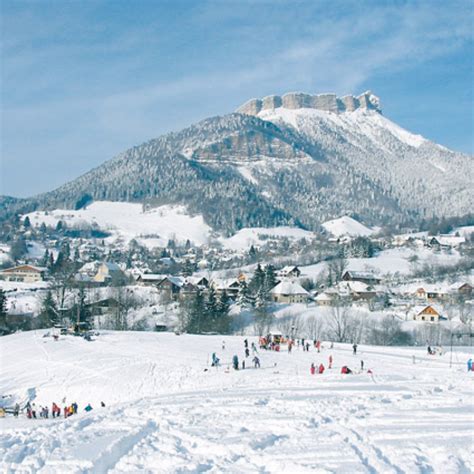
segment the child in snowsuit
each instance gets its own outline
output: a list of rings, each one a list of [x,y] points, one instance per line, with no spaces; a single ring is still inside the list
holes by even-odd
[[[315,367],[314,363],[312,363],[310,369],[311,376],[312,375],[314,375],[316,371],[316,367]]]

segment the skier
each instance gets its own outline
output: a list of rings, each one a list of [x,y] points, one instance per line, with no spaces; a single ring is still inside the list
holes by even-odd
[[[354,343],[352,347],[353,349],[353,355],[356,355],[357,353],[357,347],[358,347],[356,343]]]
[[[246,347],[245,350],[245,357],[248,358],[250,354],[248,347]]]
[[[242,360],[242,370],[245,370],[245,360]]]
[[[213,353],[212,356],[212,361],[211,365],[212,367],[220,365],[219,364],[219,359],[216,355],[216,353]]]
[[[312,375],[314,375],[316,371],[316,367],[315,367],[314,363],[312,363],[310,369],[311,376]]]
[[[319,374],[323,374],[325,370],[325,368],[323,364],[322,363],[319,365],[318,372]]]
[[[222,350],[225,350],[225,342],[223,339],[222,344]]]
[[[239,363],[238,356],[236,355],[234,355],[232,360],[233,362],[233,368],[236,370],[240,369],[239,368]]]
[[[288,353],[291,353],[293,344],[293,342],[294,341],[290,340],[288,342]]]
[[[341,369],[341,373],[344,374],[350,374],[352,373],[351,368],[350,370],[347,366],[343,366]]]
[[[253,359],[254,367],[256,368],[260,368],[260,361],[258,357],[256,355]]]
[[[32,417],[36,419],[37,418],[36,415],[36,406],[34,402],[31,406],[31,411]]]
[[[306,346],[306,351],[309,352],[309,349],[310,345],[307,341]]]
[[[321,343],[319,340],[316,342],[316,348],[318,353],[320,353]]]
[[[244,341],[244,346],[247,350],[248,346],[248,341],[246,338]]]
[[[333,358],[331,354],[329,357],[329,369],[332,369]]]
[[[364,361],[362,360],[360,361],[361,371],[365,370],[364,369]]]
[[[430,346],[428,344],[427,351],[428,355],[432,355],[433,353],[433,352]]]
[[[71,405],[72,410],[72,414],[77,414],[78,410],[78,406],[76,402],[73,402]]]
[[[20,409],[20,407],[18,403],[16,403],[14,408],[13,415],[14,413],[14,417],[18,417]]]
[[[257,348],[254,342],[252,342],[251,345],[252,352],[253,354],[257,354],[258,353]]]
[[[473,362],[471,357],[467,362],[467,370],[468,372],[473,371]]]

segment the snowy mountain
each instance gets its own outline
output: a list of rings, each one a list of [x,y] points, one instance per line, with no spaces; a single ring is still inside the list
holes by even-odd
[[[183,205],[191,215],[202,215],[205,222],[214,229],[230,234],[247,227],[299,226],[312,230],[317,229],[321,222],[344,215],[357,217],[370,225],[412,220],[426,217],[463,215],[471,211],[474,204],[474,170],[472,157],[449,150],[401,128],[382,115],[379,100],[371,93],[339,98],[329,94],[315,96],[293,93],[282,97],[274,96],[250,101],[233,114],[210,118],[176,133],[171,133],[132,148],[77,179],[51,192],[5,206],[8,212],[28,212],[44,209],[79,209],[91,201],[120,201],[144,203],[148,208],[166,205]]]

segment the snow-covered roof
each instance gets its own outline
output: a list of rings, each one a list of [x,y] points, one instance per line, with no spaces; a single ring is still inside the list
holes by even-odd
[[[351,293],[362,293],[366,292],[373,291],[368,285],[362,282],[358,281],[343,281],[338,284],[338,286],[339,290],[346,291],[347,291]]]
[[[352,278],[371,279],[379,279],[374,273],[366,271],[358,271],[348,270],[343,274],[347,274]]]
[[[315,301],[319,302],[320,301],[332,301],[333,297],[328,293],[326,292],[322,292],[317,296],[315,297]]]
[[[305,295],[310,296],[309,292],[306,290],[298,283],[290,281],[282,281],[274,287],[271,291],[272,294],[289,295]]]
[[[141,274],[140,277],[141,280],[146,281],[160,281],[167,277],[165,276],[167,275],[157,274]]]

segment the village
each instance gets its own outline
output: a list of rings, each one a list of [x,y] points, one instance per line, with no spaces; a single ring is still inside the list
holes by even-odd
[[[265,236],[233,251],[217,245],[196,246],[189,242],[169,241],[166,247],[150,250],[133,240],[126,245],[120,241],[111,243],[101,238],[78,238],[62,224],[53,229],[33,228],[28,221],[23,221],[20,234],[12,244],[2,246],[4,267],[0,272],[0,285],[4,302],[3,333],[54,325],[58,328],[117,329],[254,334],[272,330],[286,332],[298,330],[302,335],[319,337],[323,334],[343,342],[359,339],[381,326],[384,332],[396,333],[391,343],[425,343],[430,337],[432,345],[451,342],[453,331],[460,334],[453,343],[467,343],[466,335],[470,334],[474,308],[472,262],[473,243],[471,227],[461,227],[448,234],[431,235],[427,232],[414,232],[396,235],[314,234],[312,239],[294,239]],[[335,320],[346,319],[347,331],[333,329]],[[198,313],[208,314],[207,323],[192,324],[191,319],[202,318]],[[21,239],[25,249],[15,255]]]

